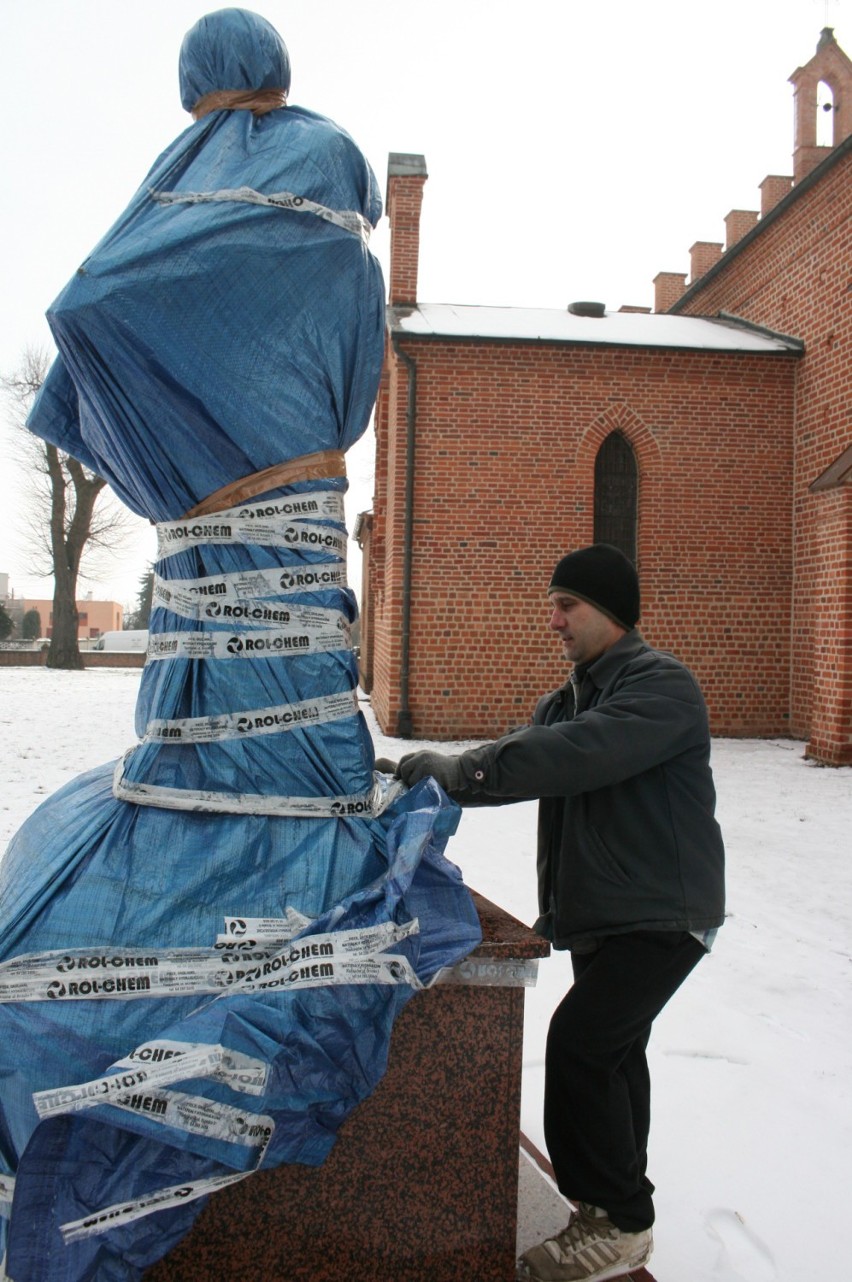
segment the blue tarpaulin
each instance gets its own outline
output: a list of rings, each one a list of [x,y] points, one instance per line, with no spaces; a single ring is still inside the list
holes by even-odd
[[[344,1118],[383,1075],[393,1018],[414,992],[469,952],[479,939],[478,918],[459,874],[443,853],[459,812],[430,780],[403,794],[375,772],[372,742],[356,702],[357,669],[348,638],[356,601],[345,583],[344,479],[337,468],[187,517],[208,495],[242,478],[315,452],[344,451],[366,430],[383,355],[383,284],[367,240],[382,211],[374,174],[347,133],[313,111],[220,106],[198,119],[158,159],[127,209],[60,294],[48,313],[59,354],[31,415],[30,428],[107,477],[129,507],[159,524],[150,649],[137,706],[137,742],[122,759],[77,778],[41,806],[15,836],[0,867],[0,1212],[7,1273],[16,1282],[124,1282],[136,1278],[186,1232],[209,1192],[255,1169],[287,1162],[322,1163]],[[185,38],[180,65],[182,101],[188,109],[211,93],[289,89],[289,59],[278,34],[257,15],[230,8],[203,18]]]

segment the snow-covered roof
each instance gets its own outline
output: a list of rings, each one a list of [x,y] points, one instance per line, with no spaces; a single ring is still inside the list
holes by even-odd
[[[803,350],[800,341],[751,326],[732,317],[704,318],[630,312],[606,312],[601,317],[572,314],[569,310],[420,303],[416,306],[395,305],[388,309],[391,331],[398,335],[515,341],[544,341],[565,343],[703,350],[768,354],[790,353]]]

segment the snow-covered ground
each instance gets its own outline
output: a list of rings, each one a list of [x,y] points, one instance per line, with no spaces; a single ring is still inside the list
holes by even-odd
[[[843,1210],[852,1182],[852,770],[821,769],[803,760],[803,745],[792,741],[716,740],[714,766],[729,863],[729,916],[715,947],[657,1022],[650,1050],[655,1099],[649,1173],[658,1185],[653,1274],[661,1282],[828,1282],[851,1274]],[[134,740],[133,717],[140,672],[106,669],[60,674],[43,669],[0,668],[0,849],[40,800],[76,774],[116,756]],[[469,884],[529,924],[535,917],[535,804],[466,812],[449,851]],[[541,1108],[543,1047],[548,1016],[570,981],[569,956],[557,954],[541,964],[538,985],[527,993],[522,1127],[542,1150]],[[425,744],[392,740],[379,734],[365,700],[378,755],[395,757]]]

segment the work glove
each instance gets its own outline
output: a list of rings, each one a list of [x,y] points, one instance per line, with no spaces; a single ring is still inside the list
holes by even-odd
[[[447,793],[462,790],[465,785],[459,757],[446,755],[435,751],[424,750],[403,756],[398,764],[396,773],[408,787],[413,787],[415,783],[429,776],[433,777]]]
[[[393,776],[397,776],[398,763],[386,758],[376,758],[374,768],[376,772]]]

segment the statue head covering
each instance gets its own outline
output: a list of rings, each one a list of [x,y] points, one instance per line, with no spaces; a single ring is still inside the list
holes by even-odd
[[[271,89],[289,90],[291,77],[290,59],[285,43],[272,25],[258,14],[240,8],[225,8],[203,16],[187,33],[182,43],[179,60],[179,79],[182,106],[191,112],[200,99],[213,92]]]

